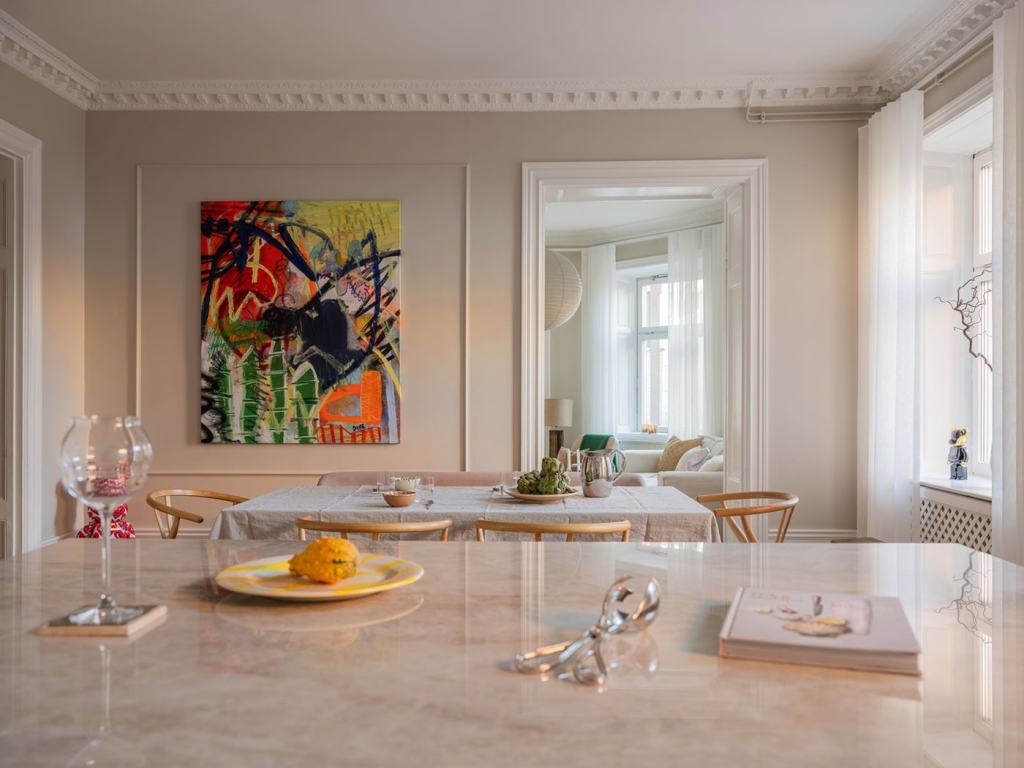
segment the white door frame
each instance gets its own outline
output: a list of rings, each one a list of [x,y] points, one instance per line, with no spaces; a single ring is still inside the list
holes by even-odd
[[[744,395],[742,485],[748,489],[764,488],[766,374],[765,357],[767,277],[767,159],[707,160],[523,163],[522,177],[521,370],[520,412],[520,469],[535,468],[544,454],[543,395],[544,271],[543,267],[544,241],[543,209],[547,197],[564,188],[605,186],[654,188],[693,185],[739,185],[744,189],[747,238],[744,293],[746,298],[742,357],[746,371],[742,384]]]
[[[13,512],[12,529],[7,537],[11,554],[17,555],[39,547],[42,542],[42,475],[41,470],[43,429],[41,388],[42,382],[41,335],[42,313],[42,141],[0,119],[0,152],[14,159],[16,186],[14,193],[15,223],[14,278],[12,282],[14,298],[14,372],[13,475],[12,480]]]

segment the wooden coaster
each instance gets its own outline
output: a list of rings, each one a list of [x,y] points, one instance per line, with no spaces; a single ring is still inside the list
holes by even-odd
[[[138,635],[162,623],[166,618],[168,608],[164,605],[135,606],[143,609],[143,613],[137,617],[123,624],[98,625],[80,624],[71,623],[68,616],[64,616],[39,627],[37,633],[44,636],[111,637],[128,637]]]

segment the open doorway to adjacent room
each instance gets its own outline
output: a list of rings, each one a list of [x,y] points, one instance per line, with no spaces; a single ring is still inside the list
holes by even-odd
[[[556,455],[572,469],[578,448],[615,446],[626,452],[626,471],[642,474],[646,483],[674,485],[689,496],[760,487],[762,475],[763,319],[763,161],[674,162],[660,163],[528,163],[524,169],[523,468],[533,467],[542,455]],[[704,449],[666,470],[662,450],[671,437]]]

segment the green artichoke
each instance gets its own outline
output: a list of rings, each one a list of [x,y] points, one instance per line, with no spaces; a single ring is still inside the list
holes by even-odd
[[[542,460],[540,471],[530,471],[521,475],[516,488],[520,493],[538,495],[553,495],[567,493],[571,490],[569,475],[557,458],[547,457]]]

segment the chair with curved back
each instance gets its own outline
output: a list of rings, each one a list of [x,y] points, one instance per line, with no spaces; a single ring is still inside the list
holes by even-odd
[[[543,541],[543,534],[565,534],[565,542],[573,542],[576,535],[583,534],[608,534],[621,533],[621,542],[628,542],[631,525],[629,521],[600,522],[596,523],[555,523],[504,521],[484,519],[477,519],[476,524],[476,533],[477,541],[485,542],[485,531],[523,533],[532,534],[536,542]]]
[[[148,505],[153,509],[162,539],[176,539],[180,521],[185,520],[199,524],[203,523],[205,519],[202,515],[172,506],[171,502],[176,497],[186,497],[225,501],[236,504],[248,501],[247,498],[216,491],[180,489],[154,491],[147,495],[146,500]]]
[[[299,540],[306,540],[306,531],[313,531],[328,533],[336,533],[347,540],[349,533],[370,534],[372,541],[380,541],[382,534],[393,534],[431,532],[440,532],[440,541],[447,542],[449,531],[453,523],[450,519],[427,521],[389,522],[357,522],[316,520],[306,516],[296,519]]]
[[[698,503],[710,507],[719,520],[724,519],[739,541],[745,543],[759,543],[749,523],[749,517],[780,512],[781,516],[775,539],[776,544],[784,542],[792,516],[799,501],[796,495],[786,492],[764,491],[749,491],[701,495],[697,497]],[[763,501],[768,503],[730,507],[726,504],[733,501],[742,502]],[[734,518],[739,518],[740,526],[735,522]],[[718,503],[717,507],[709,506]]]

